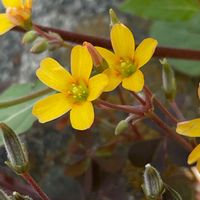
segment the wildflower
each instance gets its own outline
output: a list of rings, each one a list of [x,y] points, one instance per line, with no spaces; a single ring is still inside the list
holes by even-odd
[[[198,118],[190,120],[177,123],[177,125],[176,132],[182,135],[190,137],[200,137],[200,118]],[[200,85],[199,85],[197,93],[200,100]]]
[[[200,118],[196,118],[198,119],[194,119],[182,122],[177,123],[177,125],[176,132],[182,135],[190,137],[200,137]],[[199,143],[190,154],[188,158],[188,164],[192,164],[196,162],[197,162],[197,168],[200,173],[200,145]],[[200,99],[200,85],[198,89],[198,95]]]
[[[6,8],[6,12],[0,14],[0,35],[1,35],[7,32],[16,26],[19,26],[25,29],[29,29],[31,26],[31,16],[32,0],[2,0],[2,2],[5,8]]]
[[[137,92],[141,91],[143,87],[144,83],[144,78],[140,68],[148,62],[152,56],[157,45],[157,41],[155,39],[149,38],[143,40],[135,51],[135,43],[134,38],[130,30],[126,26],[121,23],[117,23],[112,27],[110,35],[113,49],[114,53],[106,49],[100,47],[96,47],[97,50],[107,62],[110,67],[103,72],[109,77],[109,82],[104,91],[113,91],[122,81],[122,86],[126,89]]]
[[[91,102],[99,97],[104,89],[108,82],[108,77],[104,74],[99,74],[94,76],[90,78],[91,73],[92,69],[92,60],[90,55],[86,47],[81,46],[77,45],[72,49],[71,58],[71,74],[60,65],[54,59],[50,58],[46,58],[42,60],[39,68],[36,73],[39,79],[45,84],[59,93],[54,94],[36,103],[33,108],[33,114],[38,118],[41,123],[44,123],[53,120],[70,111],[70,120],[73,128],[80,130],[84,130],[89,128],[92,124],[94,120],[94,111],[93,106]]]

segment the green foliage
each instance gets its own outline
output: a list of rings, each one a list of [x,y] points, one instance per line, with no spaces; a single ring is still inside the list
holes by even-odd
[[[175,21],[178,20],[186,20],[190,18],[196,13],[200,10],[200,5],[199,1],[195,0],[161,0],[163,1],[157,0],[126,0],[122,5],[121,7],[123,11],[126,11],[130,13],[150,19],[167,20]]]
[[[200,49],[200,28],[199,24],[200,14],[194,17],[190,20],[186,22],[155,22],[152,26],[150,32],[151,36],[156,38],[158,40],[159,44],[160,45],[173,47],[178,48],[179,48]],[[175,69],[181,72],[191,76],[199,76],[200,74],[200,62],[196,61],[190,61],[173,59],[169,59],[169,61],[173,66]]]
[[[38,97],[23,103],[15,105],[5,108],[0,108],[0,122],[4,122],[5,123],[10,127],[18,134],[22,133],[28,130],[36,119],[32,114],[32,107],[35,102],[42,97]],[[28,83],[24,84],[19,84],[13,85],[10,87],[0,95],[0,104],[3,102],[14,100],[14,99],[29,95],[44,88],[44,87],[45,86],[38,82],[35,84]],[[0,140],[0,144],[2,144],[2,140]]]

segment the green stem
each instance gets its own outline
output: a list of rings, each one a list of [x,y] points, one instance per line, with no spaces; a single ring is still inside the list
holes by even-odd
[[[27,101],[31,100],[44,95],[49,93],[53,90],[49,88],[46,88],[41,90],[26,96],[18,98],[13,100],[2,102],[0,104],[0,109],[2,108],[6,108],[12,106],[23,103]]]

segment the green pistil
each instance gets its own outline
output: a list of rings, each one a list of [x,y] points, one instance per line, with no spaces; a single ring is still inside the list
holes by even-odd
[[[136,70],[136,67],[132,61],[128,60],[121,60],[120,63],[120,68],[119,70],[123,77],[127,77],[131,76]]]
[[[71,88],[68,92],[68,94],[72,96],[73,99],[77,102],[79,102],[86,101],[88,96],[88,89],[85,83],[83,82],[79,82],[81,83],[73,83]]]

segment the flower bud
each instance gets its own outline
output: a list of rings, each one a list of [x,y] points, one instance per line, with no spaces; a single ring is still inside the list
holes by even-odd
[[[28,44],[34,42],[35,40],[38,36],[37,32],[32,30],[33,31],[29,31],[25,33],[22,39],[22,43],[24,44]]]
[[[42,53],[47,50],[48,46],[48,41],[47,40],[43,38],[38,38],[40,39],[36,40],[30,51],[32,52],[30,53],[38,54]]]
[[[86,48],[87,46],[88,51],[90,54],[92,58],[94,67],[97,72],[97,73],[101,73],[102,72],[107,68],[108,68],[108,66],[106,62],[100,54],[92,44],[88,42],[84,42],[83,44]]]
[[[29,161],[28,163],[27,153],[19,139],[14,131],[4,123],[0,123],[0,132],[2,132],[3,136],[3,138],[7,154],[8,159],[9,160],[5,162],[10,168],[18,174],[22,174],[26,172],[28,169]]]
[[[156,169],[149,164],[148,163],[145,167],[144,176],[144,184],[142,186],[143,192],[144,190],[145,195],[148,200],[156,200],[160,199],[160,198],[164,191],[164,184],[159,174]]]
[[[11,200],[11,199],[4,191],[0,189],[0,200]]]
[[[64,41],[60,35],[56,33],[52,32],[50,32],[49,31],[48,36],[52,39],[49,41],[48,50],[52,51],[57,49],[61,47],[63,45]]]
[[[163,88],[167,99],[171,101],[174,100],[176,93],[176,82],[174,72],[170,65],[168,63],[166,59],[162,59],[164,60],[160,60],[160,61],[162,65],[162,74]]]
[[[122,133],[128,128],[129,124],[127,120],[121,120],[117,125],[115,129],[115,135],[118,135]]]
[[[117,16],[113,9],[109,9],[110,21],[110,27],[111,27],[116,24],[119,23],[120,23],[120,21]]]

